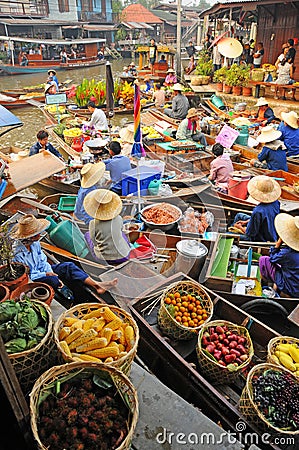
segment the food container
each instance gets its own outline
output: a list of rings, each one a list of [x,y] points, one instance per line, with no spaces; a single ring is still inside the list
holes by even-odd
[[[143,213],[149,209],[153,207],[159,205],[157,204],[153,204],[148,206],[147,206],[141,210],[141,214],[143,222],[150,228],[153,229],[159,229],[164,231],[168,231],[172,229],[178,223],[182,216],[182,210],[176,206],[174,205],[167,204],[167,207],[173,210],[178,216],[179,217],[175,220],[166,224],[160,224],[148,221],[145,219]]]
[[[196,280],[198,280],[208,252],[208,250],[206,246],[200,242],[194,239],[180,240],[176,245],[177,255],[175,266],[176,272],[181,272],[185,273]]]

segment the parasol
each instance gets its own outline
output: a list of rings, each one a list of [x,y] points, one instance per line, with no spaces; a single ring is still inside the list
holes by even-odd
[[[228,58],[235,58],[241,55],[243,51],[243,47],[241,43],[236,39],[232,38],[224,38],[219,41],[218,45],[218,49],[219,53]]]
[[[230,31],[228,30],[223,33],[217,36],[214,40],[209,47],[210,50],[214,45],[215,45],[222,39],[223,39],[225,35]]]
[[[106,67],[106,102],[107,112],[108,122],[109,132],[111,135],[111,127],[112,127],[111,123],[111,119],[114,115],[114,84],[111,67],[111,65],[107,60]]]
[[[131,155],[137,159],[137,183],[138,205],[138,213],[140,213],[141,205],[140,206],[141,201],[140,190],[140,178],[139,163],[139,159],[143,156],[145,156],[145,151],[142,144],[141,121],[141,112],[140,93],[140,89],[139,84],[137,80],[135,80],[134,85],[134,142],[132,148]]]

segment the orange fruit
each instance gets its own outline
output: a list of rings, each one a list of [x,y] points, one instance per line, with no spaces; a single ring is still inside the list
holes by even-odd
[[[192,300],[192,297],[189,293],[187,296],[187,300],[190,300],[188,301]]]
[[[171,293],[167,296],[172,299],[174,298],[174,294]]]
[[[175,306],[174,309],[175,311],[179,311],[179,310],[178,306]]]
[[[175,314],[178,316],[182,316],[184,314],[180,311],[179,311]]]
[[[207,313],[206,309],[202,309],[202,314],[207,314]]]
[[[194,327],[194,321],[193,320],[189,320],[188,324],[189,324],[190,327]]]
[[[201,302],[199,300],[197,300],[195,301],[196,305],[199,305],[197,306],[201,305]]]
[[[196,312],[192,312],[191,315],[191,316],[193,319],[197,318],[197,316]]]
[[[181,293],[177,292],[174,294],[174,298],[180,298],[180,294]]]
[[[197,318],[200,322],[203,318],[202,315],[197,315]]]
[[[174,299],[170,302],[174,305],[176,305],[176,299]]]
[[[182,320],[183,319],[179,316],[176,316],[175,319],[177,322],[181,322]]]
[[[192,304],[189,304],[188,306],[188,310],[191,311],[193,311],[194,308]]]
[[[187,311],[186,310],[186,308],[184,307],[180,307],[180,311],[183,312]]]
[[[185,316],[182,316],[182,322],[187,322],[188,320],[189,319]]]
[[[171,300],[168,296],[165,300],[166,305],[167,304],[170,304],[171,302]]]
[[[204,322],[204,320],[201,320],[199,323],[199,325],[202,325]]]
[[[183,326],[188,327],[188,322],[181,323],[183,324]]]
[[[202,314],[202,319],[205,320],[209,317],[208,316],[207,314]]]

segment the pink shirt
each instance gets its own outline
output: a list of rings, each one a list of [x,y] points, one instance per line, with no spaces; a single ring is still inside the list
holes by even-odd
[[[155,106],[158,107],[163,107],[165,103],[165,91],[161,89],[156,91],[153,94],[153,98],[155,101]]]
[[[228,154],[224,154],[220,156],[219,156],[213,160],[210,164],[210,173],[211,179],[215,181],[215,185],[220,187],[227,188],[228,187],[228,183],[229,175],[234,171],[233,166],[229,155]]]

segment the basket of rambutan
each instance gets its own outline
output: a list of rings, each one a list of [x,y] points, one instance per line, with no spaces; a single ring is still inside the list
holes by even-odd
[[[39,450],[85,449],[94,450],[101,448],[101,450],[130,450],[132,438],[137,423],[139,410],[136,390],[128,378],[118,370],[100,363],[86,362],[76,362],[53,367],[43,374],[36,382],[30,395],[31,426],[33,435]]]

